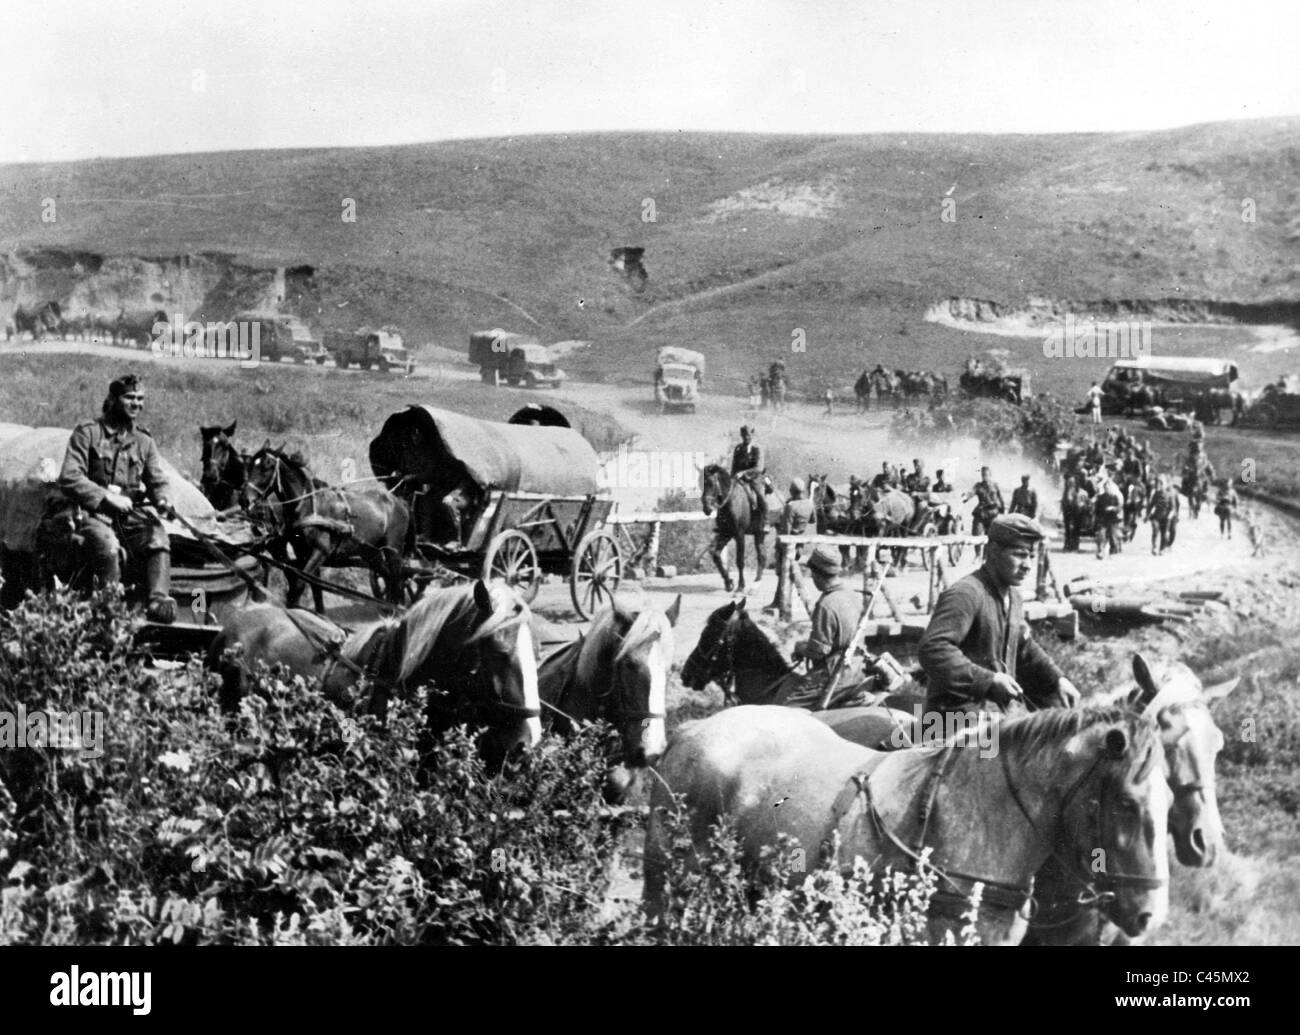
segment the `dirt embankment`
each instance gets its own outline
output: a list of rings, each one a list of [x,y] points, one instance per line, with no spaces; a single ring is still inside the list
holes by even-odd
[[[1032,298],[1022,303],[1005,303],[992,300],[953,296],[936,303],[926,313],[926,320],[962,329],[1014,335],[1036,335],[1048,326],[1061,322],[1067,315],[1081,321],[1144,320],[1165,324],[1238,324],[1264,326],[1277,325],[1300,326],[1300,302],[1284,301],[1244,303],[1206,299],[1116,299],[1082,300]]]

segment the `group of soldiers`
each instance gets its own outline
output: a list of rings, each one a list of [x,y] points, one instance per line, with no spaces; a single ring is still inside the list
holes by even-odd
[[[789,384],[785,363],[780,359],[771,364],[768,371],[754,376],[748,381],[749,406],[751,410],[767,409],[784,410]]]

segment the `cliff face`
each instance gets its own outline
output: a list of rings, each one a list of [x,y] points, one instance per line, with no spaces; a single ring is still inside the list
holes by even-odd
[[[215,253],[159,257],[105,256],[85,251],[42,249],[0,253],[0,309],[9,313],[16,305],[33,306],[52,300],[59,302],[65,319],[115,319],[118,315],[160,310],[170,314],[183,313],[187,319],[214,320],[226,319],[240,308],[292,307],[303,295],[301,289],[286,299],[286,277],[277,268],[242,265],[231,256]]]

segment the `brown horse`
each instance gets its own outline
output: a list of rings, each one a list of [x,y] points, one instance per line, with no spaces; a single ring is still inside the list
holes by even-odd
[[[714,535],[710,548],[710,556],[723,579],[725,589],[731,593],[734,584],[721,553],[729,541],[735,543],[739,590],[745,590],[745,535],[753,536],[756,559],[755,584],[759,582],[766,563],[764,543],[767,530],[765,523],[759,520],[759,511],[754,504],[749,491],[741,481],[732,479],[724,467],[710,464],[703,469],[701,500],[703,511],[707,516],[717,511]]]
[[[296,577],[298,571],[314,580],[323,566],[367,566],[381,583],[380,588],[391,603],[402,602],[403,555],[410,526],[410,510],[404,502],[380,486],[357,488],[332,488],[312,477],[300,455],[286,456],[282,450],[271,447],[269,441],[249,461],[244,492],[245,506],[256,516],[270,513],[279,524],[279,544],[289,543],[294,549],[295,562],[286,570],[289,583],[287,606],[294,607],[302,594],[304,580]],[[324,613],[323,592],[319,584],[311,582],[315,611]]]
[[[258,662],[285,665],[292,673],[320,681],[324,695],[342,705],[356,704],[354,692],[363,679],[371,684],[369,712],[383,716],[390,695],[431,683],[436,691],[429,700],[429,725],[435,736],[462,722],[489,728],[479,746],[490,765],[495,766],[518,744],[535,745],[541,736],[537,667],[527,604],[505,584],[477,582],[428,590],[403,617],[372,622],[349,631],[311,612],[260,604],[229,614],[207,654],[208,667],[222,676],[221,701],[226,710],[235,709]]]
[[[685,805],[696,851],[707,843],[710,828],[724,815],[732,815],[746,860],[753,863],[784,834],[793,838],[809,860],[825,859],[847,872],[859,858],[873,870],[929,868],[939,877],[930,908],[930,935],[936,941],[960,930],[976,884],[984,888],[975,927],[983,944],[1017,944],[1025,935],[1035,873],[1054,855],[1084,890],[1105,902],[1105,913],[1129,935],[1139,935],[1161,922],[1167,910],[1166,820],[1169,798],[1155,725],[1125,709],[1051,710],[997,724],[998,744],[992,754],[976,749],[976,738],[963,736],[946,745],[881,753],[845,741],[812,716],[788,708],[742,706],[681,727],[659,763],[646,837],[644,894],[651,916],[662,910],[668,845],[664,808]]]

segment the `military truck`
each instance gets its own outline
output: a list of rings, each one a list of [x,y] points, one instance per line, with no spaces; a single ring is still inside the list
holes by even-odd
[[[315,337],[304,321],[297,316],[270,311],[251,310],[238,313],[234,318],[235,322],[259,323],[259,339],[262,361],[277,362],[283,357],[288,357],[299,363],[314,362],[322,365],[329,356],[321,341]]]
[[[542,387],[558,387],[566,378],[566,374],[556,366],[549,350],[535,339],[527,336],[498,329],[471,333],[468,354],[469,362],[480,367],[481,378],[484,382],[496,385],[507,384],[531,388]]]
[[[363,326],[352,333],[340,332],[327,337],[328,350],[333,354],[336,366],[342,369],[355,365],[367,370],[373,367],[384,373],[393,368],[409,372],[414,369],[414,359],[405,347],[400,329],[391,326],[375,329]]]

